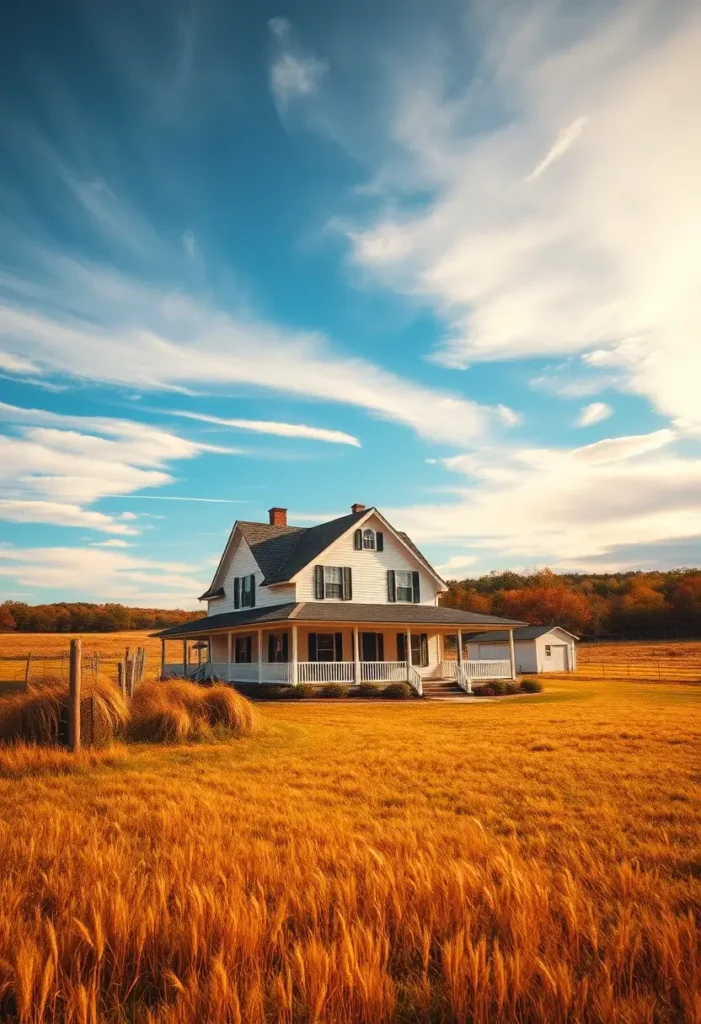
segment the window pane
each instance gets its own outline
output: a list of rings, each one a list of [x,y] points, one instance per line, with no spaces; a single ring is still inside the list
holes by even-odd
[[[343,575],[341,567],[324,567],[325,592],[326,598],[337,599],[342,599],[343,595]]]
[[[330,662],[335,660],[335,651],[334,638],[333,634],[318,633],[317,636],[317,657],[319,661]]]
[[[375,535],[373,529],[367,529],[363,531],[363,548],[368,549],[375,550]]]

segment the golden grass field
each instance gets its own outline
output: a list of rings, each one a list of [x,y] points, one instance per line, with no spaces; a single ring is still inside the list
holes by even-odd
[[[263,731],[247,740],[185,746],[124,745],[75,757],[60,750],[0,750],[0,1019],[27,1022],[319,1022],[609,1022],[662,1024],[701,1020],[701,686],[547,677],[543,695],[469,704],[288,702],[260,706]]]

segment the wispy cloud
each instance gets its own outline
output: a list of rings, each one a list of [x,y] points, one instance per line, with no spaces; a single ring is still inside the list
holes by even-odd
[[[0,337],[27,354],[46,372],[59,373],[87,381],[119,384],[129,388],[187,390],[201,383],[212,386],[236,383],[360,407],[380,417],[408,426],[426,438],[460,446],[484,434],[494,424],[504,422],[504,413],[450,393],[432,389],[392,373],[363,358],[337,353],[322,335],[285,330],[245,314],[233,316],[183,293],[165,290],[101,268],[64,259],[54,263],[51,285],[5,282],[5,304],[0,303]]]
[[[328,73],[328,63],[305,50],[294,40],[290,23],[285,17],[275,17],[268,23],[274,42],[275,53],[270,67],[270,87],[276,105],[280,113],[284,114],[292,102],[312,96],[317,91],[320,81]]]
[[[106,532],[127,534],[138,532],[113,516],[85,508],[107,495],[126,495],[152,487],[161,487],[174,481],[167,469],[172,462],[192,458],[205,451],[230,454],[237,450],[196,443],[156,427],[128,420],[58,414],[44,410],[23,408],[0,402],[0,420],[6,424],[6,432],[0,432],[0,519],[91,528]],[[9,425],[14,427],[15,434],[7,432]],[[123,514],[121,520],[132,518],[130,514]]]
[[[315,427],[302,424],[293,424],[271,421],[221,418],[209,415],[184,411],[168,410],[168,414],[197,421],[218,425],[251,432],[293,438],[316,440],[328,443],[340,444],[361,447],[360,441],[352,435],[341,431]]]
[[[615,375],[617,386],[647,397],[660,413],[701,423],[697,381],[701,375],[701,198],[701,121],[697,115],[701,84],[701,17],[694,5],[680,4],[662,21],[649,5],[629,6],[603,17],[601,8],[583,10],[574,34],[566,6],[554,6],[545,18],[542,7],[532,3],[495,16],[480,43],[480,73],[467,81],[463,63],[427,59],[396,78],[391,95],[399,97],[385,135],[392,141],[381,168],[385,204],[375,198],[372,216],[347,230],[355,260],[378,280],[431,305],[446,327],[437,356],[446,366],[463,367],[476,361],[597,351],[594,365]]]
[[[613,414],[613,408],[606,403],[600,402],[593,402],[582,408],[576,422],[577,427],[586,427],[594,425],[607,419]]]
[[[186,564],[158,561],[111,548],[86,547],[18,548],[7,546],[0,548],[0,578],[16,580],[20,586],[31,588],[39,597],[48,590],[55,591],[70,599],[71,594],[102,601],[106,595],[125,604],[138,605],[152,602],[162,607],[196,607],[194,597],[207,583]]]
[[[676,435],[669,429],[647,434],[612,438],[575,449],[539,448],[484,449],[442,460],[444,468],[464,479],[463,492],[452,501],[387,510],[391,520],[405,528],[416,541],[457,544],[476,558],[476,571],[487,571],[497,559],[519,565],[530,564],[570,565],[583,558],[603,558],[622,545],[651,545],[698,535],[701,518],[701,460],[676,453],[672,447]]]

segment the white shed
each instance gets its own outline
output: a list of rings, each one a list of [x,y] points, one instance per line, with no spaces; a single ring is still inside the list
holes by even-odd
[[[554,626],[527,626],[514,629],[514,638],[517,673],[567,672],[576,670],[576,645],[577,637],[560,627]],[[494,632],[473,634],[467,637],[468,647],[468,656],[470,660],[501,660],[509,657],[509,641],[508,632]]]

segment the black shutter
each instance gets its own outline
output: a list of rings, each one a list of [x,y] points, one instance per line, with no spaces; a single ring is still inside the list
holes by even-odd
[[[325,595],[324,580],[324,569],[322,565],[317,565],[314,570],[315,586],[315,598],[318,600],[323,600]]]
[[[427,634],[421,634],[420,646],[421,654],[421,667],[427,667],[429,663],[428,652],[428,643]]]
[[[269,634],[268,641],[268,662],[271,663],[275,662],[276,659],[275,654],[275,634]]]
[[[354,550],[362,550],[362,530],[357,528],[354,532]]]
[[[378,531],[376,533],[376,550],[379,552],[383,551],[383,533]]]
[[[413,600],[413,603],[420,603],[420,579],[418,570],[417,571],[412,572]]]
[[[240,580],[237,576],[234,579],[234,608],[237,609],[240,607]]]
[[[246,662],[250,664],[252,660],[252,639],[249,635],[246,639],[246,659],[245,657]]]
[[[396,587],[395,570],[387,570],[387,576],[388,602],[396,602]]]
[[[339,662],[343,661],[343,640],[342,633],[338,632],[339,633],[335,633],[334,638],[335,660]]]
[[[352,600],[352,573],[350,567],[343,567],[342,574],[343,572],[343,579],[342,600]]]
[[[250,606],[254,608],[256,601],[256,585],[255,574],[250,574],[250,591],[251,595]]]
[[[377,660],[383,663],[384,659],[384,639],[382,633],[377,633]]]
[[[400,631],[397,635],[397,661],[406,661],[406,634]]]
[[[317,633],[308,633],[308,660],[315,663],[318,659],[317,650]]]
[[[289,660],[289,637],[287,633],[283,633],[282,638],[282,662],[287,663]]]

